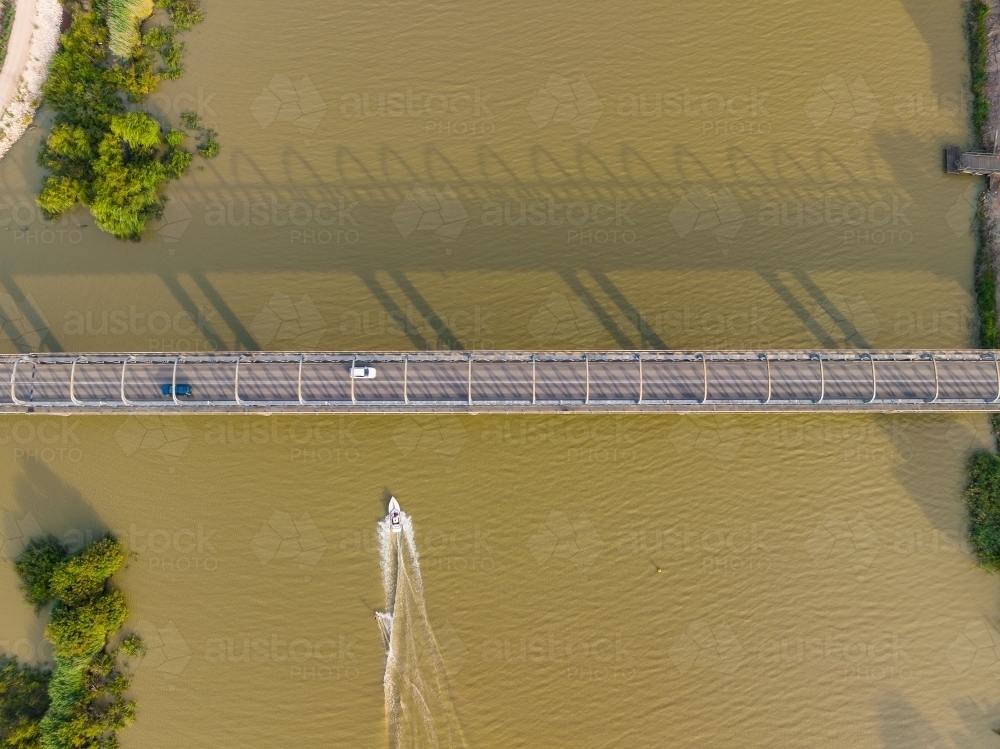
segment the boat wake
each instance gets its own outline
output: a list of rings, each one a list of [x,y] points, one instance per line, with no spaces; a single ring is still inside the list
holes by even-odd
[[[467,748],[450,696],[447,678],[439,647],[426,614],[418,556],[411,519],[406,513],[401,513],[402,526],[399,532],[392,532],[389,517],[378,524],[381,565],[387,610],[375,614],[385,641],[387,654],[384,687],[389,749],[411,748],[446,749]]]

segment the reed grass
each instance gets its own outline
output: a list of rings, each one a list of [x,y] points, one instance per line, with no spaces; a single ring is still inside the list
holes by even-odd
[[[153,0],[110,0],[108,14],[108,28],[110,32],[109,46],[112,52],[119,57],[126,58],[131,56],[141,40],[140,24],[153,13]]]

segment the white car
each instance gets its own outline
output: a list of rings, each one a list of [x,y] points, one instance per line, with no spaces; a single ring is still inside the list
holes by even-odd
[[[376,379],[376,372],[375,368],[366,366],[362,367],[355,366],[350,368],[349,372],[351,379]]]

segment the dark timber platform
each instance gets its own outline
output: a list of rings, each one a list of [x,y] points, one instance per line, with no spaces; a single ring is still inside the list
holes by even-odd
[[[966,173],[964,174],[986,175],[1000,173],[1000,157],[991,152],[978,152],[972,151],[962,152],[959,147],[946,147],[945,152],[946,172],[953,174]]]

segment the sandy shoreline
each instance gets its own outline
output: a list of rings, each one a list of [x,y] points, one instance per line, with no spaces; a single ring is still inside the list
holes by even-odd
[[[0,158],[4,155],[27,129],[40,102],[40,91],[47,77],[49,64],[58,47],[63,8],[57,0],[18,0],[6,58],[0,73],[0,108],[4,112],[0,118]]]

